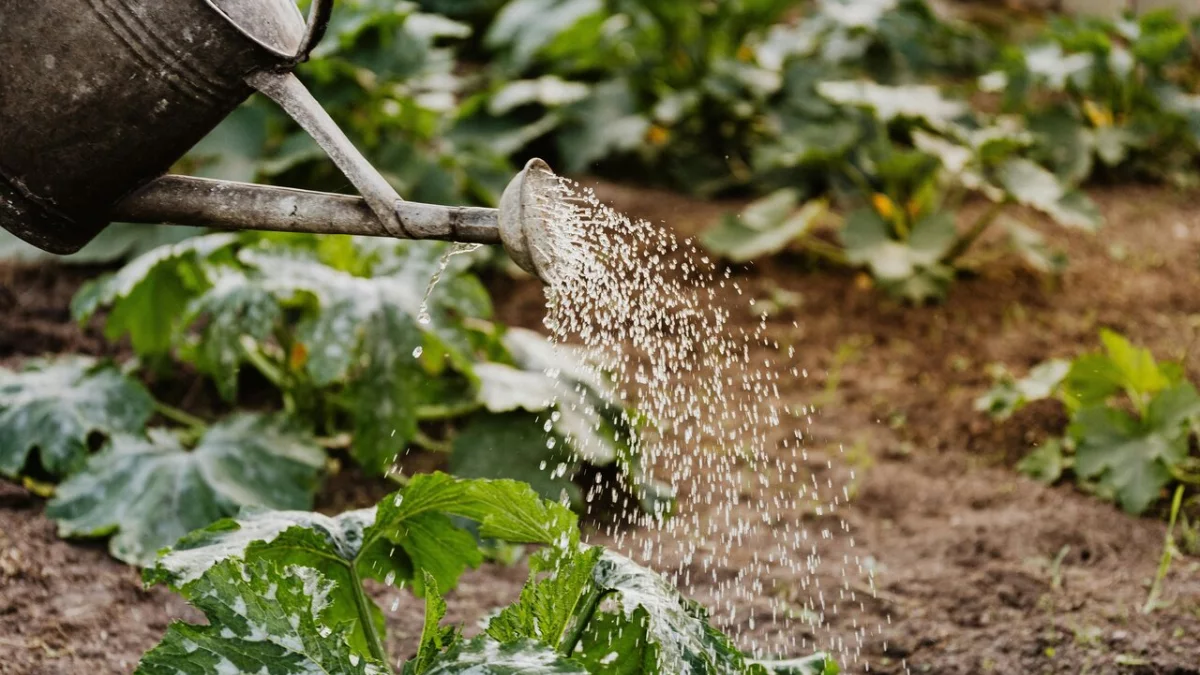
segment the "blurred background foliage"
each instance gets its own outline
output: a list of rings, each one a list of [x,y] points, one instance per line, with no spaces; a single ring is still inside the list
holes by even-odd
[[[703,238],[712,252],[736,263],[790,249],[814,263],[861,267],[885,291],[914,302],[940,298],[963,268],[962,257],[985,230],[1000,222],[1012,248],[1034,268],[1052,274],[1062,269],[1065,259],[1045,246],[1043,235],[999,206],[1025,205],[1063,226],[1096,230],[1102,222],[1081,186],[1126,179],[1195,186],[1200,140],[1200,97],[1196,96],[1197,26],[1166,11],[1110,19],[1026,16],[1003,27],[960,18],[923,0],[339,0],[328,35],[298,72],[338,122],[407,200],[493,206],[510,176],[528,157],[541,156],[559,171],[663,187],[702,197],[763,198],[747,214],[732,214]],[[305,133],[272,104],[256,97],[235,112],[176,168],[197,175],[345,192],[353,189]],[[112,259],[141,251],[146,228],[117,227],[75,259]],[[959,207],[978,199],[993,204],[964,225]],[[171,229],[166,239],[191,234]]]

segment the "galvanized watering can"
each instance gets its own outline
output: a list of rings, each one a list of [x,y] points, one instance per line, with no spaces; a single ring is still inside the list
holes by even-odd
[[[0,226],[43,250],[63,254],[76,252],[114,220],[208,226],[216,228],[335,233],[502,244],[519,265],[544,279],[555,257],[549,243],[545,200],[552,198],[556,180],[543,161],[533,159],[506,188],[499,209],[449,207],[405,202],[355,148],[292,72],[323,36],[334,0],[313,0],[307,21],[292,0],[0,0]],[[317,141],[363,196],[357,197],[171,175],[165,171],[256,90],[273,99]]]

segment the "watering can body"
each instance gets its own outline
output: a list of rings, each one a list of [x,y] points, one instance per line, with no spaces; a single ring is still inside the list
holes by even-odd
[[[246,77],[261,71],[286,71],[296,64],[319,35],[320,27],[308,25],[290,0],[0,0],[0,225],[39,248],[58,253],[74,253],[104,228],[113,205],[163,173],[254,91]]]
[[[0,0],[0,226],[43,250],[61,254],[76,252],[101,232],[111,220],[316,233],[338,233],[504,245],[517,264],[544,280],[554,257],[546,200],[558,187],[548,166],[535,158],[509,183],[497,209],[442,206],[405,202],[357,150],[292,72],[323,36],[334,0],[311,0],[307,21],[292,0]],[[362,196],[358,197],[163,174],[256,89],[277,103],[322,147]]]

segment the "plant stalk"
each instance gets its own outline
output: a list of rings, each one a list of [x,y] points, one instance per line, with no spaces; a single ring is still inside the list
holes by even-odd
[[[943,257],[941,261],[945,264],[951,264],[965,253],[993,222],[1003,209],[1006,204],[1002,201],[993,203],[991,207],[982,215],[964,235],[959,238],[947,253]]]
[[[359,575],[355,563],[350,563],[349,568],[351,578],[350,581],[353,591],[358,617],[364,628],[368,643],[368,647],[372,657],[386,666],[389,672],[393,672],[381,637],[373,620],[370,610],[371,602],[364,594],[362,580]]]
[[[559,653],[569,658],[573,653],[587,627],[605,596],[608,593],[593,585],[583,599],[582,611],[577,614],[577,619],[565,633],[559,643]]]
[[[207,429],[208,423],[204,420],[182,410],[166,404],[159,401],[155,401],[153,407],[154,411],[163,417],[187,427],[192,430],[198,432],[202,432]]]
[[[247,360],[267,379],[279,389],[282,391],[287,391],[286,380],[287,379],[282,369],[270,361],[268,357],[261,352],[255,345],[248,344],[244,340],[242,344]]]
[[[831,263],[842,268],[849,265],[844,251],[837,246],[829,243],[817,237],[809,235],[800,240],[800,246],[810,253]]]
[[[451,442],[438,440],[431,437],[420,430],[418,430],[412,440],[414,444],[425,450],[447,454],[452,453],[453,447]]]
[[[1164,541],[1162,557],[1154,580],[1152,584],[1145,604],[1142,609],[1142,614],[1149,614],[1157,608],[1163,582],[1170,568],[1176,550],[1174,540],[1174,530],[1181,509],[1184,486],[1180,484],[1174,494],[1168,527]]]

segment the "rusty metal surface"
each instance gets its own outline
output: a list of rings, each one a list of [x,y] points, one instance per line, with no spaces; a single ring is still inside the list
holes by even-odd
[[[103,229],[116,202],[164,173],[254,91],[245,79],[253,73],[288,71],[303,59],[324,33],[334,0],[315,0],[307,22],[290,0],[0,0],[0,170],[1,226],[38,247],[61,254],[78,250]]]
[[[246,73],[276,64],[277,58],[248,40],[202,0],[0,0],[0,174],[30,202],[20,207],[23,212],[47,206],[42,218],[18,222],[6,217],[0,224],[38,246],[41,239],[58,251],[78,250],[105,226],[107,209],[131,191],[162,174],[253,91],[244,81]],[[64,220],[55,228],[44,228],[44,220]]]
[[[473,243],[504,243],[522,267],[544,278],[554,261],[543,210],[535,208],[550,172],[536,159],[512,181],[498,210],[406,203],[359,152],[291,71],[321,37],[329,20],[333,0],[314,0],[307,22],[289,0],[0,0],[0,225],[43,250],[66,254],[80,249],[114,218],[135,222],[157,222],[228,229],[254,229],[452,240]],[[319,143],[360,192],[363,198],[167,175],[166,171],[257,88],[276,102]]]
[[[247,229],[324,234],[346,234],[366,236],[393,236],[363,198],[293,189],[181,176],[165,176],[150,183],[117,206],[112,216],[127,222],[164,223],[238,230]],[[393,204],[395,215],[414,239],[430,239],[489,244],[501,243],[496,209],[440,206],[413,202],[398,201]]]

